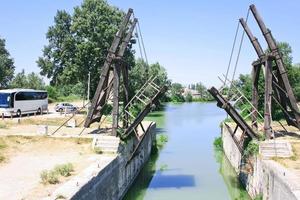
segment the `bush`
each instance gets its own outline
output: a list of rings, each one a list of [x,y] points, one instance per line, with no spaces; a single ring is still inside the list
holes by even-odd
[[[222,151],[223,149],[223,142],[221,137],[216,137],[218,138],[215,138],[214,142],[213,145],[214,143],[214,148],[217,150]]]
[[[248,157],[251,156],[257,155],[259,152],[259,146],[257,142],[253,140],[251,140],[246,146],[245,150],[244,151],[244,156]]]
[[[98,154],[102,154],[103,152],[101,148],[99,147],[95,147],[94,150],[95,153]]]
[[[52,170],[50,171],[45,170],[41,172],[40,176],[43,184],[54,184],[59,183],[58,174],[57,175],[56,171]]]
[[[4,162],[6,160],[5,156],[4,156],[0,154],[0,163]]]
[[[71,175],[71,172],[75,171],[74,170],[74,168],[72,164],[70,163],[66,163],[68,164],[57,165],[54,169],[55,172],[60,175],[66,177]]]
[[[168,142],[168,136],[164,134],[161,134],[157,136],[156,139],[156,144],[159,150],[160,149]]]

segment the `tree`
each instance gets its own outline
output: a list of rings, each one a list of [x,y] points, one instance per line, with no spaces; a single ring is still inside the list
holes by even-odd
[[[12,80],[15,68],[13,59],[11,58],[9,53],[5,47],[5,40],[0,38],[0,88],[4,88],[8,86],[10,81]]]
[[[288,74],[288,78],[295,95],[298,100],[300,99],[300,65],[293,65],[292,49],[290,45],[287,43],[283,42],[279,42],[278,45],[279,50],[282,56],[284,64],[286,68]],[[252,80],[250,75],[240,75],[239,79],[236,82],[236,84],[244,94],[247,98],[251,100],[252,96]],[[263,73],[261,70],[260,74],[258,86],[259,86],[259,93],[260,97],[258,103],[258,108],[261,113],[263,113],[264,105],[264,84],[265,86]],[[283,117],[283,114],[280,108],[275,101],[272,101],[272,115],[273,119],[279,119]],[[269,52],[268,48],[265,52]]]
[[[182,94],[183,92],[183,86],[179,83],[172,83],[170,91],[171,95],[170,98],[172,102],[184,102],[185,100]]]
[[[185,98],[185,101],[188,102],[192,102],[193,101],[193,97],[191,93],[189,92],[188,92]]]
[[[33,72],[27,75],[26,76],[25,71],[24,68],[21,72],[16,74],[16,75],[11,82],[10,87],[11,88],[19,88],[36,89],[38,90],[45,89],[45,84],[42,78],[37,74]]]
[[[130,92],[129,98],[131,98],[145,83],[150,77],[156,77],[155,82],[158,86],[163,87],[161,86],[165,85],[169,86],[171,84],[166,71],[165,68],[158,63],[148,65],[148,64],[141,59],[136,59],[135,63],[129,72],[129,94]],[[162,99],[164,102],[166,97],[162,97]]]
[[[86,89],[87,83],[88,72],[91,72],[91,95],[95,92],[103,65],[110,46],[117,31],[124,14],[123,12],[116,8],[111,6],[104,0],[84,0],[81,6],[75,7],[72,15],[64,11],[58,11],[54,19],[54,25],[50,27],[47,33],[48,45],[44,47],[42,56],[38,59],[37,63],[41,70],[41,75],[47,76],[50,80],[50,85],[68,85],[73,86],[79,83],[81,83]],[[131,45],[126,50],[124,58],[127,63],[131,66],[134,64],[133,53],[131,50]]]

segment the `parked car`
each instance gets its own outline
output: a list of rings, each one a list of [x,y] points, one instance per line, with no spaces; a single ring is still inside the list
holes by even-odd
[[[58,103],[60,104],[56,104],[55,109],[56,112],[64,112],[66,111],[68,113],[77,111],[78,108],[75,106],[69,103]]]

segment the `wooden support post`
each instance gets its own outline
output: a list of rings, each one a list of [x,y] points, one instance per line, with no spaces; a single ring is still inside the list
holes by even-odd
[[[2,113],[2,114],[1,117],[2,115],[2,120],[4,120],[4,113]]]
[[[300,128],[300,117],[299,110],[296,99],[294,95],[293,91],[289,82],[286,70],[284,66],[283,60],[280,52],[279,51],[277,44],[271,32],[266,26],[264,23],[262,18],[257,11],[255,5],[251,5],[250,8],[251,12],[252,12],[255,19],[258,24],[263,35],[271,51],[275,56],[275,61],[279,71],[279,77],[281,77],[282,81],[283,88],[284,88],[287,94],[288,98],[288,103],[293,111],[295,116],[295,119],[298,125],[298,128]]]
[[[128,107],[125,106],[127,105],[129,101],[128,86],[129,88],[128,79],[128,71],[127,66],[123,66],[122,68],[124,87],[124,102],[123,104],[124,108],[122,109],[124,109],[123,113],[124,111],[124,116],[123,127],[126,128],[128,127],[128,121],[129,119],[128,110],[129,112]]]
[[[272,59],[267,59],[266,63],[265,64],[265,88],[264,107],[264,130],[267,138],[269,139],[272,137],[271,120],[271,110],[272,92]]]
[[[112,125],[112,134],[113,136],[117,136],[118,125],[119,117],[119,93],[120,75],[120,66],[117,62],[114,66],[114,70],[113,87],[113,107],[112,116],[113,120]]]
[[[252,115],[251,114],[252,122],[252,127],[254,131],[257,131],[258,129],[257,119],[258,113],[255,111],[258,110],[258,97],[259,99],[258,90],[258,84],[259,76],[261,68],[261,65],[258,65],[254,66],[253,64],[252,73],[252,103],[254,107],[252,110],[253,111],[254,111]]]

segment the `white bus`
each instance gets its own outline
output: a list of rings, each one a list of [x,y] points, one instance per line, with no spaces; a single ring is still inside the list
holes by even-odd
[[[7,90],[0,90],[0,116],[4,115],[5,116],[13,116],[15,115],[20,116],[23,114],[34,113],[41,114],[42,111],[48,109],[48,95],[46,91],[39,90],[25,89],[9,89]]]

